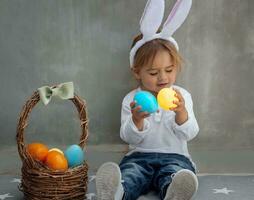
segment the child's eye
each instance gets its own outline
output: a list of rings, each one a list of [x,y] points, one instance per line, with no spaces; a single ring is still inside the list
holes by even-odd
[[[150,75],[154,76],[158,74],[159,73],[150,73]]]
[[[174,70],[166,70],[166,72],[170,73]]]

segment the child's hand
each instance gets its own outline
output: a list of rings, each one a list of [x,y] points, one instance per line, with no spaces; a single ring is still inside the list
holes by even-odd
[[[184,99],[181,94],[179,90],[174,88],[172,89],[176,92],[175,97],[179,100],[177,101],[173,101],[174,104],[178,106],[176,108],[172,108],[171,110],[177,113],[177,112],[181,112],[187,109],[185,107],[185,103]]]
[[[140,112],[141,108],[141,106],[136,106],[136,105],[135,101],[131,102],[130,104],[132,115],[132,119],[137,128],[137,129],[141,131],[143,129],[144,119],[145,118],[150,116],[151,115],[147,112]]]
[[[188,113],[185,106],[185,102],[184,99],[179,90],[174,88],[175,93],[176,92],[175,96],[177,97],[179,101],[173,101],[173,103],[177,105],[177,107],[172,109],[170,109],[176,113],[176,117],[175,119],[177,124],[181,125],[182,124],[186,121],[187,121],[188,117]]]

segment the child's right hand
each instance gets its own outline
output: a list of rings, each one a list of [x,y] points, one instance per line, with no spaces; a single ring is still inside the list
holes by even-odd
[[[140,112],[141,108],[141,106],[136,106],[135,100],[134,102],[133,100],[130,104],[132,115],[132,119],[138,130],[141,131],[143,130],[144,120],[144,118],[148,117],[151,115],[147,112]]]

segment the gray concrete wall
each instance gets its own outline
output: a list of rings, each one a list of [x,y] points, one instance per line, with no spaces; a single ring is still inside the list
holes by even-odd
[[[15,145],[15,138],[17,121],[21,107],[37,88],[43,85],[50,85],[70,81],[74,82],[76,92],[87,101],[90,122],[89,127],[90,133],[89,144],[93,145],[121,143],[119,136],[120,116],[121,101],[124,96],[135,84],[130,73],[128,61],[128,55],[132,37],[138,33],[138,24],[146,2],[145,0],[39,0],[0,0],[0,83],[1,87],[0,110],[0,147]],[[254,150],[254,92],[253,88],[254,68],[254,0],[193,0],[193,5],[188,19],[180,29],[173,35],[179,44],[181,52],[185,60],[185,64],[177,83],[192,92],[197,119],[200,125],[200,133],[197,138],[190,142],[190,149],[207,149],[228,152],[232,150]],[[25,136],[26,141],[42,141],[48,144],[55,144],[66,145],[74,143],[78,140],[80,128],[76,111],[70,102],[54,100],[46,107],[40,104],[33,110]],[[166,0],[166,10],[171,8],[174,1]],[[202,154],[202,159],[206,160],[207,156]]]

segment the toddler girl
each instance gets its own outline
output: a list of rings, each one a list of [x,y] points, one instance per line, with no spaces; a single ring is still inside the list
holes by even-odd
[[[191,0],[178,1],[172,11],[161,32],[157,33],[162,17],[153,13],[160,13],[164,7],[164,1],[156,0],[148,1],[143,17],[141,20],[141,34],[134,39],[130,56],[130,63],[133,74],[139,83],[139,87],[128,93],[124,98],[122,104],[120,137],[124,141],[129,144],[129,151],[122,160],[119,166],[115,163],[109,162],[102,165],[99,169],[96,176],[96,186],[98,199],[109,200],[134,200],[152,190],[158,192],[160,199],[171,200],[188,200],[192,198],[197,190],[198,186],[198,181],[195,173],[195,166],[188,151],[187,142],[193,139],[197,135],[199,128],[193,110],[193,103],[190,93],[181,87],[175,85],[176,80],[181,67],[182,62],[177,43],[166,30],[170,24],[172,29],[183,22],[190,8]],[[135,93],[142,90],[151,92],[156,97],[160,90],[172,86],[179,101],[173,102],[178,106],[168,111],[160,109],[155,114],[150,114],[146,112],[141,112],[141,107],[136,105],[133,100]],[[179,23],[179,14],[181,18]]]

